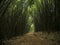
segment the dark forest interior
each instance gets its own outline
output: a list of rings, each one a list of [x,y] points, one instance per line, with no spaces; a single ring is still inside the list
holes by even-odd
[[[20,36],[24,37],[22,36],[28,33],[30,33],[30,32],[35,34],[35,33],[36,31],[38,34],[37,34],[36,35],[40,36],[38,35],[40,33],[37,32],[49,32],[48,33],[52,32],[53,35],[54,32],[58,32],[60,35],[59,31],[60,33],[60,0],[0,0],[0,45],[6,45],[8,44],[4,44],[4,40],[9,40],[14,37],[19,36]],[[55,37],[59,37],[60,40],[60,37],[58,36]],[[60,44],[55,44],[58,45]]]

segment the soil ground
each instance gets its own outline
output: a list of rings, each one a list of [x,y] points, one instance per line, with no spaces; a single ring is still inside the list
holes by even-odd
[[[60,45],[60,32],[37,32],[31,33],[32,32],[28,33],[27,33],[22,36],[20,36],[14,37],[9,40],[4,41],[5,45]]]

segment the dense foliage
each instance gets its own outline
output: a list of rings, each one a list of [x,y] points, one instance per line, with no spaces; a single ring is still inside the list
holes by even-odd
[[[60,19],[59,21],[60,17],[60,8],[59,4],[60,6],[59,0],[0,0],[0,32],[1,38],[5,38],[3,39],[7,38],[7,39],[14,36],[18,35],[22,35],[28,32],[41,31],[57,31],[58,30],[59,32],[60,26]]]

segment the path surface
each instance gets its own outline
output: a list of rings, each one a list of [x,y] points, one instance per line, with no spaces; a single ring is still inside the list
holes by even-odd
[[[51,33],[45,32],[37,32],[33,33],[28,33],[22,36],[18,36],[9,40],[5,41],[4,40],[5,45],[60,45],[60,33],[58,32],[49,32]]]

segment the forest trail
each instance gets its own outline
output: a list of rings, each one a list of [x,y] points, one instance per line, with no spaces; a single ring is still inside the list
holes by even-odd
[[[60,39],[59,41],[60,36],[59,38],[59,32],[49,32],[51,33],[43,32],[36,32],[32,33],[28,33],[22,36],[18,36],[9,40],[5,41],[5,45],[60,45]]]

